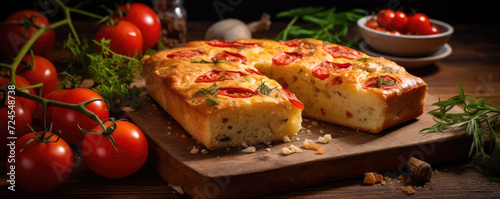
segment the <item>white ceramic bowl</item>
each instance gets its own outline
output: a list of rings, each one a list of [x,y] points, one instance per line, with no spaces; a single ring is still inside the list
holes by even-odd
[[[440,50],[448,41],[454,31],[453,27],[446,23],[435,19],[430,19],[430,22],[435,25],[439,29],[441,33],[432,35],[397,35],[372,29],[365,26],[366,22],[370,19],[376,16],[370,15],[362,18],[357,21],[358,27],[365,41],[370,47],[379,52],[387,55],[405,57],[422,57],[430,55]]]

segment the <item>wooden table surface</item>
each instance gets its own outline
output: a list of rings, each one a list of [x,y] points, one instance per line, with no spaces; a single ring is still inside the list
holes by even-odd
[[[500,107],[500,37],[498,37],[500,26],[463,24],[452,24],[456,30],[449,42],[453,50],[452,54],[445,59],[431,65],[408,71],[424,79],[429,85],[428,94],[445,99],[458,94],[458,83],[462,82],[466,94],[471,94],[481,98],[489,96],[488,102]],[[59,198],[190,198],[184,194],[179,194],[166,182],[147,164],[136,173],[123,179],[115,180],[105,179],[98,176],[90,170],[79,156],[75,154],[75,168],[68,181],[61,187],[51,192],[43,194],[32,194],[19,189],[15,192],[7,191],[5,156],[0,156],[0,198],[42,197]],[[416,193],[410,197],[428,198],[443,197],[461,198],[466,197],[484,197],[489,198],[500,197],[500,183],[491,182],[489,178],[483,174],[480,168],[474,167],[469,158],[450,162],[432,165],[435,172],[431,180],[422,186],[415,187]],[[344,198],[403,197],[408,196],[399,190],[406,183],[396,178],[391,178],[386,185],[364,185],[362,176],[354,178],[347,179],[265,196],[261,198]],[[206,22],[190,22],[188,28],[188,40],[198,40],[203,39],[204,32],[210,24]],[[255,33],[254,38],[273,38],[276,33],[285,27],[286,23],[273,23],[270,31]],[[81,36],[93,37],[95,29],[89,22],[75,22],[78,31],[82,32]],[[62,28],[55,34],[58,39],[66,38],[67,29]],[[48,55],[49,60],[59,60],[61,55],[55,52]],[[395,177],[394,170],[381,173],[387,176]],[[56,48],[61,47],[62,43],[58,42]]]

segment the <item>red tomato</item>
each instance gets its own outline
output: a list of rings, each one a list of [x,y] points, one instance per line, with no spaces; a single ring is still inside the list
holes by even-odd
[[[282,88],[278,90],[281,90],[291,103],[298,108],[298,109],[303,110],[304,107],[302,102],[299,100],[298,100],[296,96],[287,89],[283,88]]]
[[[225,51],[223,51],[218,53],[211,58],[211,60],[216,61],[216,60],[221,61],[229,61],[245,64],[247,63],[247,61],[246,57],[238,53],[236,53]]]
[[[210,82],[216,82],[221,81],[238,79],[239,78],[245,76],[245,74],[239,71],[223,71],[213,70],[199,76],[198,78],[194,81],[198,83],[203,82],[205,83]]]
[[[148,155],[148,144],[145,136],[141,130],[135,125],[126,121],[117,121],[115,131],[111,134],[116,144],[119,153],[118,154],[108,137],[100,134],[94,134],[88,133],[83,140],[82,149],[82,155],[85,162],[91,170],[102,177],[114,179],[122,178],[130,175],[139,170],[144,164]],[[102,132],[102,128],[100,126],[96,126],[92,131]],[[112,124],[108,121],[103,124],[107,127]]]
[[[396,11],[398,12],[395,12],[395,16],[391,22],[386,26],[387,29],[392,30],[399,30],[405,27],[408,21],[408,17],[407,16],[404,12],[400,11]]]
[[[54,90],[58,85],[57,71],[55,67],[52,62],[45,58],[37,55],[33,56],[33,63],[31,63],[32,55],[28,55],[23,58],[24,62],[32,66],[32,69],[28,69],[21,73],[22,69],[27,66],[23,63],[20,63],[17,68],[16,72],[28,80],[28,82],[34,85],[39,83],[43,83],[44,85],[42,89],[42,96],[44,96],[48,93]]]
[[[195,56],[202,55],[202,52],[198,50],[181,50],[167,55],[167,58],[171,58],[180,57],[189,58]]]
[[[312,69],[312,75],[317,78],[323,80],[329,77],[331,73],[337,73],[345,71],[352,70],[352,64],[348,63],[335,63],[327,61],[323,61],[317,66]]]
[[[370,79],[364,83],[363,88],[367,89],[368,88],[376,88],[384,90],[389,90],[397,87],[398,81],[393,78],[389,76],[381,76],[377,77],[374,77]]]
[[[10,15],[4,22],[1,27],[0,32],[0,44],[3,50],[12,56],[17,56],[20,50],[26,43],[39,29],[50,25],[49,20],[42,14],[36,11],[32,10],[20,10]],[[37,39],[32,47],[34,54],[43,56],[52,50],[55,42],[55,34],[53,30],[49,30],[43,34]],[[26,25],[30,23],[35,25],[28,25]]]
[[[258,44],[250,43],[231,42],[219,39],[215,39],[213,40],[205,42],[209,45],[217,47],[226,47],[235,48],[246,47],[251,48],[256,47],[260,47]]]
[[[29,133],[19,138],[16,142],[16,159],[15,163],[16,175],[16,185],[28,191],[37,193],[46,192],[56,189],[66,182],[73,170],[73,154],[71,149],[66,142],[62,139],[57,140],[58,135],[54,135],[46,142],[42,142],[37,140],[33,141],[26,145],[27,142],[33,139],[37,139],[34,133]],[[45,138],[53,134],[51,133],[46,133]],[[39,132],[37,134],[41,136],[43,134]],[[22,152],[20,151],[25,146]]]
[[[427,35],[432,34],[431,25],[429,18],[424,14],[422,13],[416,13],[416,14],[409,16],[408,19],[407,25],[406,27],[410,33],[422,35]]]
[[[335,85],[339,85],[343,83],[343,79],[339,76],[336,77],[331,80],[333,81],[328,82],[326,85],[326,87],[334,86]]]
[[[305,49],[309,49],[310,47],[309,45],[305,45],[303,44],[303,40],[301,39],[295,39],[291,40],[283,41],[281,40],[280,39],[279,44],[286,45],[290,47],[301,47]]]
[[[53,127],[55,131],[60,130],[62,133],[61,137],[67,141],[71,145],[76,145],[83,140],[86,133],[82,131],[77,127],[88,130],[94,128],[98,123],[92,120],[86,116],[74,110],[66,109],[58,107],[52,107],[52,113]],[[103,99],[100,95],[94,91],[86,88],[76,88],[68,91],[64,95],[60,96],[58,101],[65,103],[74,104],[78,104],[87,101],[95,99]],[[109,118],[109,114],[108,109],[105,102],[101,101],[94,101],[86,106],[87,109],[95,114],[102,120]]]
[[[253,69],[246,69],[245,71],[251,74],[262,75],[263,75],[263,74]]]
[[[378,23],[375,19],[372,19],[368,20],[365,24],[365,26],[372,29],[376,29],[376,28],[380,27]]]
[[[431,25],[431,34],[437,34],[441,33],[438,28],[434,25]]]
[[[275,55],[272,59],[273,63],[277,65],[286,65],[294,62],[299,61],[308,57],[309,57],[309,55],[301,52],[295,51],[291,52],[281,52]]]
[[[155,46],[160,36],[161,32],[161,24],[160,20],[155,11],[148,6],[144,4],[140,3],[134,3],[130,4],[127,4],[120,7],[124,15],[123,20],[130,22],[138,27],[142,34],[143,38],[143,52]],[[118,12],[118,8],[115,12],[115,17],[119,17]]]
[[[6,138],[10,136],[15,137],[19,137],[28,133],[31,132],[30,126],[32,125],[32,115],[30,111],[24,105],[20,100],[16,99],[13,101],[8,99],[5,104],[8,105],[0,108],[0,130],[2,137],[0,140],[0,149],[5,150],[7,149],[7,144],[10,141]],[[14,106],[13,110],[9,109],[7,106]],[[8,117],[13,116],[15,117]]]
[[[218,95],[229,96],[227,97],[238,98],[248,98],[254,96],[258,94],[258,92],[247,88],[237,87],[220,87],[216,89],[218,91]]]
[[[393,10],[389,9],[381,9],[377,14],[377,20],[378,24],[382,27],[387,27],[395,17],[395,13]]]
[[[110,45],[110,49],[114,52],[119,54],[136,58],[142,53],[143,45],[143,37],[141,32],[139,28],[133,24],[127,21],[123,20],[119,22],[114,26],[105,25],[100,28],[95,36],[95,40],[99,41],[103,38],[111,40]]]
[[[344,46],[333,46],[329,45],[331,46],[325,46],[322,48],[335,58],[341,58],[352,59],[350,60],[361,58],[362,56],[361,52],[358,51]]]
[[[20,101],[31,113],[35,113],[36,107],[36,102],[22,97],[16,97],[16,99]],[[32,85],[24,78],[22,76],[16,75],[15,78],[16,87],[18,88],[22,88],[27,87]],[[6,86],[10,81],[9,79],[5,78],[0,78],[0,87]],[[29,93],[33,95],[36,95],[36,91],[34,88],[30,88],[32,89],[27,89],[22,91]]]
[[[44,96],[45,99],[56,101],[59,101],[60,97],[69,91],[70,90],[55,90],[51,92]],[[53,106],[48,106],[46,112],[46,117],[47,127],[50,127],[50,125],[53,121]],[[43,108],[42,104],[38,103],[37,106],[37,114],[39,121],[43,123],[44,122],[43,117]]]

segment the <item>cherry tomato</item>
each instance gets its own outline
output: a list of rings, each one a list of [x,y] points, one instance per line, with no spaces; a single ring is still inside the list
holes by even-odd
[[[57,140],[58,136],[51,133],[46,133],[45,137],[52,135],[48,140],[48,142],[43,142],[36,140],[31,142],[26,145],[26,143],[33,139],[37,138],[34,133],[29,133],[19,138],[16,142],[16,157],[15,162],[16,176],[15,180],[17,185],[27,191],[38,193],[51,191],[61,186],[66,182],[73,170],[73,154],[71,149],[67,143],[62,139]],[[37,131],[37,134],[41,136],[43,134]]]
[[[100,134],[92,134],[88,133],[83,140],[82,149],[82,155],[85,162],[91,170],[102,177],[114,179],[122,178],[130,175],[139,170],[144,164],[148,155],[148,144],[145,136],[141,130],[135,125],[126,121],[117,121],[115,130],[111,135],[115,141],[118,152],[116,151],[108,137]],[[100,126],[96,126],[92,131],[102,132],[102,128]],[[107,127],[112,124],[108,121],[103,124]]]
[[[207,42],[205,42],[209,45],[217,47],[226,47],[235,48],[248,47],[248,48],[261,47],[257,44],[251,43],[231,42],[219,39],[215,39]]]
[[[393,10],[389,9],[381,9],[377,14],[377,20],[378,24],[382,27],[387,27],[395,17],[395,13]]]
[[[218,95],[229,96],[227,97],[238,98],[248,98],[254,96],[258,94],[258,92],[247,88],[237,87],[220,87],[216,89],[218,91]]]
[[[410,33],[412,33],[420,35],[427,35],[432,34],[431,25],[429,18],[425,14],[421,13],[417,13],[408,17],[407,28]]]
[[[343,83],[343,79],[339,76],[336,76],[336,77],[331,80],[333,81],[328,82],[326,85],[326,87],[334,86],[335,85],[339,85]]]
[[[304,107],[302,102],[299,100],[298,100],[296,96],[287,89],[283,88],[280,88],[282,89],[278,89],[283,93],[294,106],[301,110],[303,110]]]
[[[32,60],[32,55],[28,55],[23,58],[23,62],[27,63],[32,66],[32,69],[28,69],[23,72],[22,71],[24,67],[28,67],[24,63],[20,63],[18,67],[16,72],[28,80],[28,82],[34,85],[39,83],[43,83],[44,85],[42,89],[42,96],[43,96],[52,91],[58,86],[57,70],[56,69],[52,62],[45,58],[40,56],[34,55]],[[33,61],[33,63],[30,62]]]
[[[441,33],[438,28],[434,25],[431,25],[431,34],[437,34]]]
[[[312,75],[317,78],[323,80],[329,77],[331,73],[337,73],[345,71],[352,70],[352,64],[348,63],[335,63],[327,61],[323,61],[317,66],[312,69]]]
[[[393,78],[389,76],[378,76],[380,77],[375,77],[371,78],[367,81],[364,83],[363,88],[367,89],[368,88],[376,88],[384,90],[389,90],[397,87],[398,81]]]
[[[263,75],[263,74],[253,69],[246,69],[245,71],[251,74],[262,75]]]
[[[6,138],[10,136],[15,137],[19,137],[26,134],[31,132],[30,126],[32,125],[32,113],[24,105],[21,101],[17,99],[13,100],[9,100],[5,102],[6,106],[0,107],[0,130],[2,136],[4,136],[0,140],[0,149],[5,150],[7,149],[7,144],[10,141]],[[13,107],[13,110],[8,108],[7,106]]]
[[[329,45],[323,47],[325,51],[326,51],[335,58],[341,58],[352,59],[350,60],[361,58],[362,56],[361,52],[358,51],[344,46],[333,46]]]
[[[380,27],[378,23],[375,19],[369,19],[365,24],[365,26],[372,29],[376,29],[376,28]]]
[[[127,21],[122,20],[118,22],[115,26],[111,26],[105,25],[100,28],[95,36],[95,40],[99,41],[103,38],[111,40],[110,45],[110,49],[114,52],[119,54],[136,58],[142,53],[143,45],[143,37],[141,32],[139,28],[135,25]]]
[[[144,4],[140,3],[133,3],[131,4],[127,4],[120,7],[124,15],[123,20],[130,22],[138,27],[142,34],[143,38],[143,52],[155,46],[160,36],[161,32],[161,25],[160,20],[155,11],[148,6]],[[115,17],[119,17],[118,12],[118,8],[115,12]]]
[[[238,79],[239,78],[245,76],[245,74],[239,71],[224,71],[212,70],[202,75],[198,76],[195,82],[199,83],[202,82],[206,83],[209,82],[216,82],[221,81]]]
[[[216,61],[214,60],[223,61],[230,61],[239,63],[243,64],[247,64],[247,60],[246,57],[238,53],[236,53],[225,51],[223,51],[218,53],[211,58],[211,60]]]
[[[35,113],[36,107],[36,102],[22,97],[16,97],[16,99],[20,101],[31,113]],[[22,88],[31,86],[31,85],[24,77],[17,75],[15,77],[16,88]],[[0,78],[0,87],[6,86],[10,81],[9,79],[5,78]],[[29,89],[22,90],[25,92],[35,95],[37,94],[36,90],[33,88]]]
[[[275,55],[272,59],[273,63],[277,65],[285,65],[290,64],[294,62],[299,61],[308,57],[309,57],[309,55],[301,52],[295,51],[291,51],[293,52],[281,52]]]
[[[408,17],[407,16],[404,12],[400,11],[396,11],[398,12],[395,12],[395,16],[386,27],[386,29],[391,30],[399,30],[405,27],[408,21]]]
[[[202,52],[198,50],[181,50],[167,55],[167,58],[171,58],[180,57],[189,58],[195,56],[202,55]]]
[[[20,50],[33,35],[37,32],[39,28],[43,28],[50,25],[49,20],[42,14],[36,11],[32,10],[20,10],[10,15],[4,22],[1,27],[0,32],[0,44],[3,50],[12,56],[16,56]],[[54,30],[49,30],[40,36],[35,42],[32,47],[34,54],[43,56],[52,50],[55,42],[55,35]]]
[[[292,40],[283,41],[281,40],[280,39],[279,44],[286,45],[290,47],[301,47],[305,49],[310,49],[310,46],[308,45],[304,45],[304,44],[302,39],[294,39]]]
[[[69,91],[70,90],[55,90],[51,92],[42,97],[49,100],[58,101],[59,101],[60,97]],[[48,106],[46,112],[46,120],[47,126],[48,128],[53,121],[53,106]],[[38,119],[43,125],[44,120],[43,119],[43,108],[42,104],[38,103],[37,106],[37,113]]]
[[[88,117],[74,110],[57,107],[52,107],[52,113],[53,127],[55,131],[60,130],[62,133],[61,137],[67,141],[71,145],[76,145],[82,141],[85,135],[85,133],[77,127],[88,130],[96,126],[98,123],[92,120]],[[86,88],[76,88],[70,90],[60,97],[58,101],[71,104],[76,104],[95,99],[103,99],[100,95],[94,91]],[[105,102],[98,100],[87,105],[86,108],[98,116],[101,121],[109,118],[108,108]]]

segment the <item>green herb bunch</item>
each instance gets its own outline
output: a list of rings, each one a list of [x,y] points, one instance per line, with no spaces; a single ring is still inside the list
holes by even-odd
[[[312,38],[355,48],[361,39],[360,37],[351,39],[344,38],[348,33],[350,26],[355,24],[357,20],[366,15],[365,9],[353,9],[349,11],[335,13],[336,9],[335,7],[325,10],[324,7],[302,7],[281,12],[276,15],[277,18],[292,18],[287,27],[276,36],[275,40],[287,40],[295,38]],[[306,22],[303,27],[295,24],[300,22]]]
[[[138,108],[141,91],[137,87],[129,88],[133,82],[135,77],[143,71],[139,60],[137,59],[115,53],[109,49],[110,40],[104,40],[98,41],[92,40],[92,42],[82,38],[81,42],[77,42],[70,34],[68,38],[64,43],[64,48],[70,51],[73,56],[68,56],[65,61],[68,65],[65,71],[61,73],[65,80],[73,80],[71,81],[62,81],[63,85],[70,85],[70,87],[76,87],[85,79],[92,79],[94,84],[90,87],[104,98],[111,102],[115,102],[133,108]],[[99,53],[95,50],[97,46],[101,49]]]
[[[438,106],[440,108],[430,111],[429,113],[441,119],[440,121],[436,120],[436,124],[430,127],[422,129],[421,131],[426,133],[438,131],[442,132],[447,129],[462,127],[466,126],[465,132],[467,136],[472,137],[472,144],[470,149],[469,156],[473,158],[476,164],[482,165],[487,171],[489,176],[495,181],[500,182],[500,137],[494,132],[500,130],[500,108],[486,103],[487,97],[482,99],[474,99],[469,102],[466,101],[466,98],[476,98],[472,95],[465,95],[461,84],[459,84],[459,95],[453,97],[447,100],[443,101],[440,100],[432,105]],[[457,105],[463,106],[463,113],[449,113],[450,110]]]

